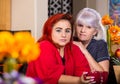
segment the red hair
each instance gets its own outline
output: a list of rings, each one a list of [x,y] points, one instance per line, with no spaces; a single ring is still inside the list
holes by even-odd
[[[52,42],[53,42],[52,39],[51,35],[52,31],[52,28],[54,25],[56,23],[60,20],[62,19],[67,20],[70,22],[72,29],[71,40],[72,42],[73,28],[73,19],[71,15],[69,14],[57,13],[59,14],[56,14],[54,15],[49,18],[48,19],[45,23],[43,27],[43,32],[42,37],[37,41],[39,42],[44,40],[48,40]]]

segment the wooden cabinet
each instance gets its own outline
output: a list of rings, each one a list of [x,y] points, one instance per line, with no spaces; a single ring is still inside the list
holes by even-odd
[[[117,84],[120,84],[120,65],[115,65],[112,67],[114,67],[115,77],[116,75]]]
[[[0,0],[0,30],[10,30],[11,24],[11,0]]]

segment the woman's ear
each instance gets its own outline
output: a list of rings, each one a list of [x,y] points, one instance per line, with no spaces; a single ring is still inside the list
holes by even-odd
[[[97,36],[98,32],[98,30],[95,30],[94,34],[93,32],[93,36]]]

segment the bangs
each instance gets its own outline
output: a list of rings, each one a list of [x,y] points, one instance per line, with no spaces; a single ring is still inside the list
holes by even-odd
[[[97,23],[99,23],[99,19],[97,18],[96,14],[95,14],[89,10],[85,11],[82,11],[78,14],[76,22],[78,24],[80,24],[88,26],[95,28],[97,28],[99,24]]]
[[[95,18],[84,16],[86,17],[78,17],[77,22],[76,22],[79,26],[80,24],[88,26],[95,28],[97,27],[96,22],[97,24],[96,19],[93,19]]]

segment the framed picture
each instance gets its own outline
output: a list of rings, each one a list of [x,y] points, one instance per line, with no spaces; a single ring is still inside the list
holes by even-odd
[[[120,0],[109,0],[109,14],[111,17],[115,22],[115,25],[116,23],[119,27],[120,25]]]

